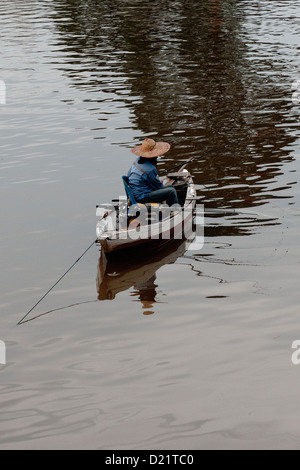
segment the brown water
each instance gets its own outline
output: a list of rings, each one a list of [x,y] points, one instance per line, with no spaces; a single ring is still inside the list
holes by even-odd
[[[300,442],[298,411],[300,369],[291,362],[293,340],[300,339],[299,312],[299,235],[300,107],[291,87],[299,78],[299,9],[295,1],[163,0],[101,0],[2,0],[0,7],[1,44],[0,76],[7,88],[6,104],[0,104],[1,124],[0,142],[1,264],[0,339],[6,342],[7,366],[0,366],[0,448],[143,449],[264,448],[299,448]],[[16,328],[16,323],[95,239],[95,205],[119,196],[123,191],[120,177],[133,162],[129,149],[149,136],[170,141],[172,150],[160,167],[166,169],[193,156],[203,156],[191,168],[205,207],[238,209],[239,213],[206,219],[205,247],[197,253],[179,248],[144,263],[108,266],[105,282],[100,285],[99,251],[94,247],[49,297],[30,316],[30,322]],[[273,129],[277,125],[280,129],[251,140],[246,137]],[[226,146],[224,150],[208,155],[209,150]]]

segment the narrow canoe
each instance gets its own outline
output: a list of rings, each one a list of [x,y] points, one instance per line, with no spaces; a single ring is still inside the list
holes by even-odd
[[[127,200],[120,200],[117,204],[113,202],[110,209],[102,206],[98,206],[97,215],[102,217],[99,221],[96,228],[98,242],[101,246],[102,252],[109,256],[114,253],[119,253],[124,250],[141,249],[147,248],[147,250],[161,248],[175,240],[182,240],[187,239],[191,236],[193,229],[193,220],[197,197],[195,185],[192,177],[186,169],[181,172],[176,174],[169,175],[168,184],[173,183],[181,197],[184,190],[184,198],[180,206],[173,208],[167,208],[166,206],[152,205],[149,207],[139,205],[139,207],[128,206]]]

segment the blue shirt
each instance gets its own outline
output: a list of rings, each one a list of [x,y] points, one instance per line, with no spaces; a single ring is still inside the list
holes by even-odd
[[[150,194],[151,192],[163,189],[163,185],[159,178],[158,173],[156,167],[152,164],[150,160],[142,164],[139,163],[139,157],[128,172],[129,183],[134,195],[135,199],[138,201],[142,200]]]

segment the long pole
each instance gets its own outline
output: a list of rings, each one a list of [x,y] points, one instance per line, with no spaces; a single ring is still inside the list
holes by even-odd
[[[21,325],[24,321],[32,312],[54,289],[66,276],[87,253],[97,242],[99,240],[95,240],[74,263],[70,267],[58,280],[41,298],[29,311],[17,324],[17,326]]]

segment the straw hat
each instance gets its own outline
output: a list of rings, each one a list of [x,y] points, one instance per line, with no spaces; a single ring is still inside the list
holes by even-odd
[[[147,138],[142,145],[135,148],[131,150],[132,153],[138,156],[151,159],[151,158],[155,158],[163,155],[169,151],[171,147],[169,143],[163,142],[156,142],[152,139]]]

